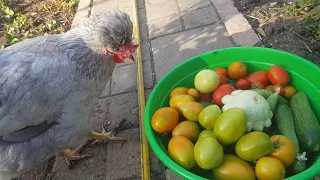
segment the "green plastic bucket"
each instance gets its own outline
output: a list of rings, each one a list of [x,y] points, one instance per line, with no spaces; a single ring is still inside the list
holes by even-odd
[[[165,75],[152,91],[146,105],[144,120],[146,133],[150,146],[160,160],[170,169],[184,179],[197,180],[204,180],[209,178],[202,177],[187,170],[181,167],[169,158],[167,150],[167,146],[169,139],[159,135],[153,131],[151,124],[151,120],[154,113],[161,107],[169,106],[169,94],[172,89],[179,86],[190,87],[188,88],[194,87],[193,82],[195,76],[200,70],[208,68],[213,69],[220,67],[228,67],[232,62],[239,61],[244,62],[247,66],[250,73],[259,70],[266,70],[271,66],[276,64],[285,68],[289,72],[291,84],[299,91],[305,92],[308,96],[312,107],[319,121],[320,118],[320,104],[316,102],[320,100],[320,68],[308,61],[298,56],[282,51],[272,49],[255,47],[233,47],[205,53],[192,58],[177,66]],[[308,169],[298,174],[286,179],[295,180],[300,180],[311,179],[320,174],[320,160],[318,160]]]

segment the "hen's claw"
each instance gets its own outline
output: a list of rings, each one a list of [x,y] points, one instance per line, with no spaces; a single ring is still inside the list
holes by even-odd
[[[104,125],[102,125],[102,131],[101,133],[93,132],[91,134],[91,138],[96,140],[91,144],[94,144],[98,142],[102,142],[117,141],[125,141],[127,140],[121,137],[116,137],[115,135],[118,131],[123,123],[124,123],[125,119],[124,117],[122,120],[114,129],[109,132],[106,131]]]
[[[91,139],[87,139],[85,143],[81,144],[79,147],[74,150],[68,149],[63,151],[61,154],[64,159],[65,160],[68,167],[70,170],[72,167],[72,161],[74,161],[86,158],[92,156],[88,154],[80,155],[81,151],[89,144],[93,141]]]
[[[115,135],[125,120],[125,117],[114,129],[109,132],[106,131],[104,125],[102,125],[102,131],[103,132],[99,133],[92,131],[90,136],[86,141],[86,142],[82,144],[77,148],[74,150],[72,150],[68,149],[62,152],[61,155],[65,160],[68,167],[70,170],[72,167],[72,161],[74,161],[86,158],[92,156],[88,154],[80,155],[81,151],[89,144],[91,143],[92,145],[98,142],[120,141],[125,141],[127,140],[121,137],[116,137]]]

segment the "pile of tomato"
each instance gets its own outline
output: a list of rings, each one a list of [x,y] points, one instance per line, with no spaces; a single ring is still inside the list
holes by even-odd
[[[273,66],[266,71],[256,71],[249,74],[247,67],[243,62],[234,62],[227,68],[206,69],[197,74],[194,80],[194,87],[177,87],[172,90],[169,95],[169,107],[164,107],[157,110],[152,117],[152,127],[155,132],[169,137],[168,146],[169,157],[182,167],[188,170],[199,169],[203,170],[218,180],[229,179],[265,179],[269,180],[278,179],[283,179],[286,175],[286,168],[292,164],[296,157],[296,153],[292,142],[286,137],[280,134],[275,134],[271,135],[261,131],[244,132],[246,127],[245,112],[239,108],[235,108],[222,112],[223,103],[222,100],[223,96],[229,95],[236,90],[243,90],[262,89],[277,93],[288,100],[298,92],[294,87],[289,85],[290,79],[286,70],[280,66]]]

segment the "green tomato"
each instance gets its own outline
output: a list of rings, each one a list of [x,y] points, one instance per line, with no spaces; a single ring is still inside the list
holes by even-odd
[[[272,152],[272,150],[273,146],[269,136],[266,133],[257,131],[253,131],[243,136],[237,141],[235,149],[237,155],[241,158],[247,161],[255,161],[268,154]]]
[[[222,147],[215,138],[211,137],[203,137],[205,138],[200,138],[196,143],[194,147],[194,156],[195,160],[199,167],[206,170],[211,170],[217,167],[222,163],[223,159],[224,152]]]
[[[206,137],[215,137],[213,131],[212,130],[208,130],[206,129],[204,130],[199,134],[198,139]]]
[[[228,145],[236,142],[239,138],[243,136],[245,132],[247,123],[247,117],[245,112],[243,109],[236,107],[227,110],[222,113],[217,119],[214,126],[214,131],[215,137],[221,145]]]
[[[195,75],[194,84],[195,88],[201,92],[202,93],[210,93],[214,91],[219,85],[220,83],[220,79],[216,72],[210,69],[204,69],[199,72],[198,72],[196,76]]]
[[[213,129],[215,123],[217,118],[221,115],[221,109],[216,105],[209,105],[202,110],[199,115],[199,123],[205,128],[211,130],[209,129]]]

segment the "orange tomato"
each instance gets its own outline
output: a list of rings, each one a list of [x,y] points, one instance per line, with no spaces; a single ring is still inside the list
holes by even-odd
[[[179,119],[179,113],[173,108],[169,107],[165,107],[157,110],[154,114],[152,118],[152,128],[157,132],[162,134],[163,133],[170,133],[178,123]]]
[[[283,96],[288,99],[292,99],[290,98],[295,95],[297,93],[296,89],[292,86],[285,86],[284,88],[284,92]]]
[[[212,93],[200,93],[200,101],[211,102],[212,100]]]
[[[279,91],[279,95],[283,95],[284,93],[284,88],[280,85],[275,85],[274,88],[273,92]]]
[[[226,77],[227,77],[228,73],[227,69],[225,68],[217,68],[214,70],[218,75],[222,75]]]
[[[188,170],[195,166],[196,164],[196,162],[194,156],[194,146],[192,142],[187,138],[183,136],[175,136],[171,138],[168,144],[168,152],[171,159],[179,165],[184,168]]]
[[[273,85],[269,85],[264,88],[264,89],[268,90],[272,92],[274,92],[274,86]]]
[[[284,165],[278,159],[271,157],[261,157],[257,162],[255,167],[255,171],[256,177],[260,180],[281,180],[285,178],[286,171]]]
[[[294,147],[291,141],[286,137],[282,135],[273,135],[275,136],[271,136],[270,139],[272,142],[274,147],[273,151],[267,156],[273,157],[281,161],[285,166],[285,167],[289,167],[293,162],[295,160],[296,154]]]
[[[232,80],[237,80],[243,78],[247,75],[247,68],[245,64],[241,62],[235,62],[231,64],[228,68],[228,74],[229,78],[234,79]]]
[[[274,85],[281,84],[279,85],[285,86],[289,83],[290,79],[288,74],[286,70],[280,66],[275,66],[277,65],[270,67],[267,73],[268,74],[268,78],[270,82]]]
[[[199,101],[201,97],[200,96],[200,91],[194,88],[190,88],[187,93],[187,94],[191,96],[197,101]]]
[[[171,98],[175,96],[175,95],[184,94],[188,94],[188,88],[184,87],[177,87],[173,89],[170,93],[169,97]]]

